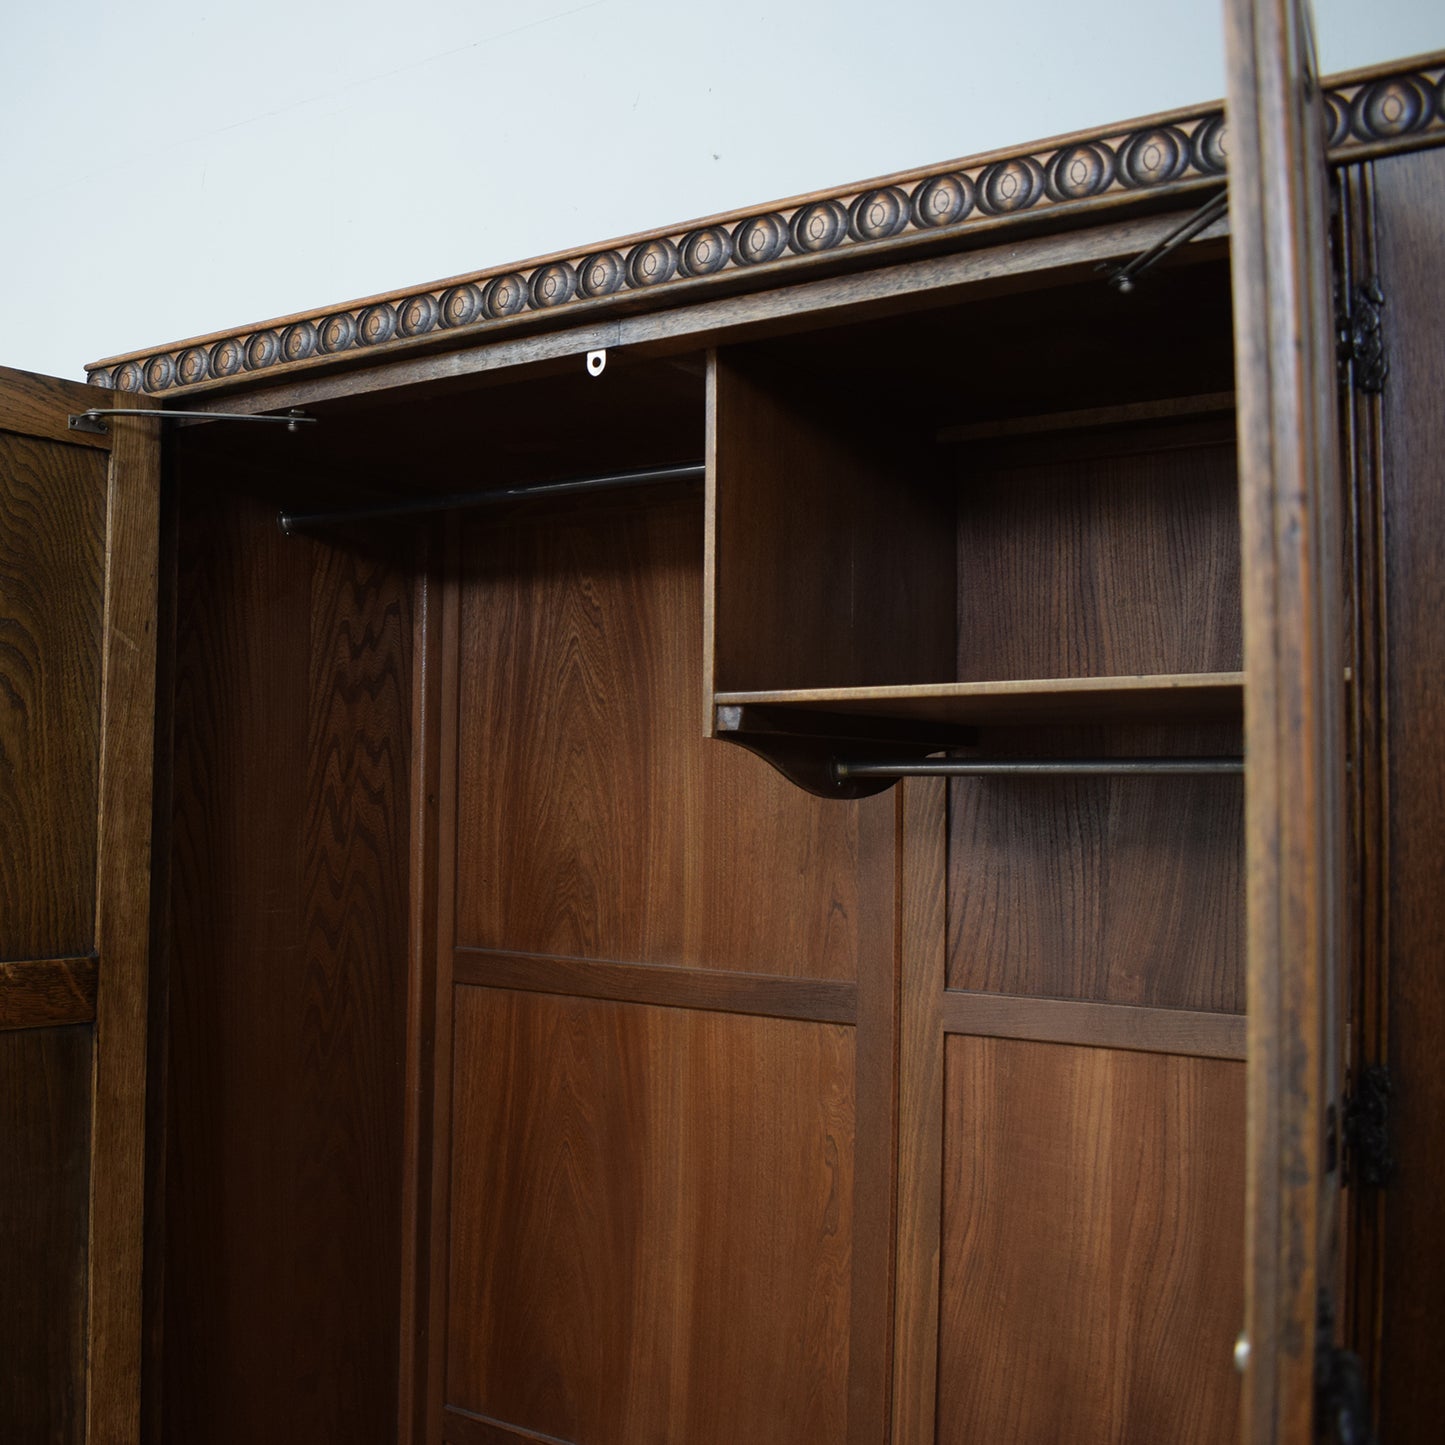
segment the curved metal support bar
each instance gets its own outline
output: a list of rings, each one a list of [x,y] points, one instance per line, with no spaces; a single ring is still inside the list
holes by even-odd
[[[294,409],[283,415],[252,413],[231,413],[153,408],[89,408],[81,414],[68,414],[68,427],[72,430],[94,433],[104,433],[108,430],[99,418],[109,416],[133,416],[162,419],[198,419],[274,423],[285,424],[288,431],[295,432],[301,424],[315,423],[318,419]]]

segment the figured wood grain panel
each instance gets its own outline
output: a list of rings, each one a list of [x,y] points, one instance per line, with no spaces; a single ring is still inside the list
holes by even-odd
[[[701,1445],[835,1445],[845,1437],[854,1182],[854,1051],[852,1030],[843,1027],[461,987],[457,990],[447,1404],[560,1440],[616,1445],[654,1439]]]
[[[410,538],[372,550],[281,537],[272,506],[226,495],[208,466],[205,483],[183,494],[176,675],[165,1352],[166,1440],[392,1442],[396,1433],[407,951],[411,589],[406,573]]]
[[[85,1434],[86,1285],[91,1109],[91,1028],[75,1027],[0,1033],[0,1279],[0,1440],[55,1445],[79,1445]]]
[[[0,963],[0,1030],[89,1023],[94,1021],[98,962],[92,955],[81,957]]]
[[[952,783],[949,831],[948,985],[954,989],[1239,1013],[1244,1007],[1243,930],[1243,784],[1238,777],[963,778]],[[1168,751],[1178,735],[1141,751]],[[1231,752],[1236,743],[1200,750]]]
[[[56,442],[0,432],[0,840],[0,959],[30,959],[88,953],[94,946],[96,840],[107,454]]]
[[[760,364],[757,356],[719,351],[710,367],[709,432],[710,504],[713,508],[712,687],[717,691],[871,685],[949,680],[954,644],[954,569],[946,534],[951,507],[911,429],[869,432],[856,408],[825,387],[811,393],[802,374]]]
[[[536,505],[468,526],[464,536],[458,800],[457,943],[512,952],[842,979],[853,975],[859,936],[858,806],[818,800],[789,785],[756,757],[702,738],[700,675],[702,510],[697,494],[652,494],[644,504]]]
[[[1235,461],[1232,446],[1214,445],[1024,467],[975,475],[962,455],[958,504],[958,681],[1237,670],[1241,665],[1239,554]]]
[[[1440,274],[1445,261],[1445,151],[1380,160],[1374,169],[1379,274],[1387,288],[1388,323],[1384,332],[1389,375],[1380,401],[1383,439],[1385,623],[1384,752],[1388,787],[1383,828],[1387,885],[1388,1062],[1395,1088],[1390,1104],[1395,1173],[1378,1200],[1384,1219],[1383,1329],[1381,1343],[1380,1438],[1401,1445],[1423,1445],[1437,1434],[1445,1411],[1445,1380],[1435,1347],[1445,1330],[1445,1254],[1440,1227],[1440,1200],[1445,1197],[1445,1068],[1441,1067],[1440,1039],[1445,1031],[1445,985],[1440,966],[1440,939],[1445,936],[1445,890],[1441,886],[1441,860],[1445,855],[1445,649],[1440,622],[1445,613],[1445,578],[1440,559],[1445,546],[1445,422],[1439,402],[1445,390],[1445,358],[1439,321]]]
[[[1224,1445],[1237,1439],[1240,1387],[1230,1356],[1243,1305],[1244,1069],[1235,1063],[1006,1040],[952,1037],[946,1047],[938,1445],[984,1440],[1117,1442],[1121,1445]]]

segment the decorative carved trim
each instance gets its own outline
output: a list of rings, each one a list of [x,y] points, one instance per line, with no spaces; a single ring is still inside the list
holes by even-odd
[[[659,302],[682,283],[726,280],[733,289],[768,284],[800,264],[834,255],[840,264],[866,264],[917,242],[947,245],[1014,216],[1058,213],[1060,220],[1144,195],[1163,196],[1221,183],[1225,170],[1226,138],[1223,110],[1217,107],[1170,114],[894,177],[595,248],[473,274],[452,281],[92,364],[86,368],[91,384],[127,391],[166,392],[238,381],[259,372],[309,368],[339,359],[474,339],[518,317],[544,326],[596,311],[626,296],[630,306]],[[1381,68],[1338,79],[1325,93],[1334,163],[1445,141],[1445,60],[1442,54],[1403,68]]]

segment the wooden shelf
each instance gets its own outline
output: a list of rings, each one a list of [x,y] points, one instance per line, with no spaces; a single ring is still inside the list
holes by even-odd
[[[1242,720],[1243,672],[1230,672],[1043,679],[717,693],[714,700],[719,707],[787,709],[794,713],[843,714],[916,722],[959,725],[1134,721]]]

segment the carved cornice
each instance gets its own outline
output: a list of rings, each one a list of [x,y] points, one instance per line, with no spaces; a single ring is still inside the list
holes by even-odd
[[[947,245],[1025,214],[1069,219],[1138,198],[1162,198],[1221,183],[1227,146],[1222,107],[1164,115],[793,200],[762,210],[736,213],[595,248],[481,272],[450,281],[91,364],[89,382],[126,391],[167,392],[233,385],[259,373],[282,373],[471,340],[520,324],[565,325],[626,299],[630,307],[678,303],[706,282],[741,287],[772,285],[797,272],[801,262],[868,265],[923,244]],[[1445,141],[1445,55],[1401,67],[1385,67],[1335,79],[1325,92],[1331,160],[1338,163]]]

